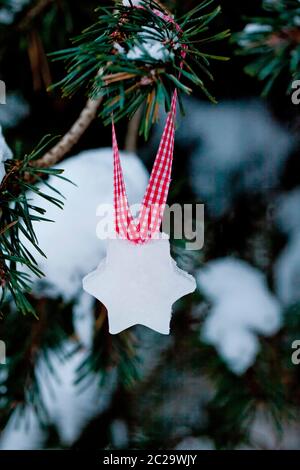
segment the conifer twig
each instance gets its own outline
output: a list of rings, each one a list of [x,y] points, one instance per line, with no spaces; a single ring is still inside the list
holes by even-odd
[[[105,90],[101,116],[105,125],[110,124],[112,112],[115,123],[126,116],[130,120],[141,104],[146,103],[140,124],[140,131],[147,139],[152,126],[156,121],[158,107],[164,107],[168,112],[174,90],[190,94],[196,84],[212,102],[216,102],[207,89],[205,81],[199,76],[198,72],[204,72],[209,80],[213,78],[209,71],[210,59],[227,60],[227,58],[210,54],[200,50],[194,45],[199,42],[204,43],[225,39],[229,34],[228,30],[207,37],[207,22],[212,21],[220,12],[220,8],[203,14],[202,9],[207,7],[210,2],[201,3],[192,11],[177,20],[172,16],[169,21],[165,15],[171,16],[168,10],[153,0],[146,0],[145,4],[148,8],[134,8],[129,11],[127,7],[120,5],[117,9],[100,7],[97,20],[91,28],[88,35],[84,32],[76,38],[73,47],[52,53],[53,60],[66,62],[67,75],[54,86],[59,86],[63,91],[64,96],[71,96],[80,89],[87,89],[90,97],[96,97]],[[163,47],[163,56],[150,54],[150,50],[141,39],[140,34],[147,23],[152,25],[144,39],[148,42],[161,43]],[[134,44],[139,45],[142,56],[128,60],[128,55]],[[182,72],[182,81],[177,78],[181,69],[183,47],[186,51],[185,68]],[[102,70],[101,76],[93,78],[95,70]],[[154,14],[155,9],[165,14]],[[196,71],[190,64],[197,67]]]

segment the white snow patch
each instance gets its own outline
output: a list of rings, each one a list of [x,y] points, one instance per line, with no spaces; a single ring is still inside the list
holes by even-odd
[[[62,210],[33,194],[27,194],[33,205],[41,206],[47,210],[46,217],[54,221],[54,223],[42,222],[34,224],[35,232],[39,241],[39,245],[46,255],[47,259],[35,252],[35,256],[40,267],[45,274],[45,280],[36,282],[34,286],[34,294],[52,297],[62,296],[66,300],[77,298],[78,294],[82,294],[82,280],[83,276],[95,269],[105,254],[105,241],[97,239],[96,228],[97,222],[96,211],[99,204],[113,204],[113,158],[111,148],[85,151],[59,164],[56,168],[63,168],[65,177],[76,183],[77,187],[58,178],[50,177],[48,182],[58,190],[66,197],[64,209]],[[121,153],[121,160],[130,203],[140,203],[147,185],[148,175],[142,163],[136,155]],[[47,192],[50,191],[46,188],[42,188]]]
[[[175,450],[183,451],[210,450],[215,450],[214,442],[207,438],[202,437],[198,438],[190,436],[183,439],[175,448]]]
[[[34,410],[31,406],[27,406],[24,416],[15,411],[12,415],[4,430],[2,431],[0,441],[0,450],[35,450],[42,449],[47,436],[45,430],[42,426]]]
[[[299,231],[300,231],[300,188],[296,186],[296,188],[278,197],[275,206],[275,211],[274,215],[276,224],[282,232],[288,235],[292,235]]]
[[[117,53],[124,54],[125,52],[124,46],[123,48],[119,43],[115,42],[113,46],[115,50],[116,49],[119,52]]]
[[[195,193],[200,200],[204,200],[208,211],[213,217],[219,217],[231,209],[237,197],[241,194],[265,193],[277,187],[286,161],[295,143],[295,139],[292,134],[275,121],[265,104],[257,100],[249,100],[233,102],[220,102],[217,107],[191,98],[183,100],[186,111],[184,119],[184,125],[179,126],[176,135],[176,142],[186,150],[187,145],[193,149],[191,156],[190,171],[190,180]]]
[[[299,231],[292,235],[287,245],[280,254],[275,263],[274,270],[274,276],[276,292],[280,300],[287,306],[300,302],[300,231]]]
[[[109,407],[112,393],[116,386],[116,371],[112,370],[105,386],[99,386],[100,379],[98,374],[90,375],[87,384],[74,386],[77,375],[76,371],[86,356],[86,351],[78,351],[62,361],[55,353],[51,352],[48,357],[52,370],[51,372],[42,358],[37,366],[38,383],[41,391],[41,398],[49,419],[48,423],[55,426],[63,445],[70,446],[80,435],[84,427],[96,416]],[[44,447],[47,434],[41,427],[34,411],[29,406],[26,410],[29,418],[25,427],[26,420],[17,423],[17,410],[12,416],[1,437],[0,444],[0,449],[7,450],[39,449]],[[66,342],[64,346],[70,353],[75,346],[70,342]]]
[[[250,46],[257,41],[257,37],[256,35],[263,33],[272,33],[272,26],[267,24],[252,23],[248,23],[245,27],[242,33],[249,36],[247,37],[243,36],[238,40],[238,44],[242,47],[248,47]],[[251,36],[253,35],[254,37]]]
[[[268,336],[276,333],[281,325],[281,309],[277,300],[268,289],[263,274],[243,261],[231,258],[222,258],[208,263],[205,268],[198,271],[197,277],[200,288],[212,303],[211,311],[204,324],[202,335],[202,339],[215,347],[230,369],[237,374],[242,374],[254,363],[259,347],[259,343],[256,334]]]
[[[129,442],[129,435],[128,428],[126,422],[119,419],[115,419],[117,420],[114,420],[111,426],[112,443],[114,448],[119,449],[124,449],[128,448]]]
[[[280,196],[277,200],[275,207],[275,221],[280,230],[288,236],[288,241],[285,247],[280,254],[275,263],[274,268],[274,276],[276,292],[281,301],[287,306],[296,303],[300,301],[300,215],[300,188],[298,187],[288,193]]]
[[[15,93],[8,93],[6,96],[6,103],[4,106],[0,106],[0,120],[2,127],[6,129],[14,127],[18,125],[20,121],[21,121],[29,115],[30,111],[30,107],[26,100],[25,100],[23,96],[18,93],[14,92]]]
[[[94,307],[95,299],[83,291],[79,296],[73,309],[73,316],[74,330],[81,342],[86,348],[90,348],[92,345],[94,326],[95,321],[93,307]]]
[[[51,421],[55,426],[59,434],[61,441],[66,445],[72,444],[80,435],[82,430],[90,421],[94,417],[102,412],[109,406],[112,392],[115,388],[116,384],[116,376],[113,369],[108,379],[107,377],[108,382],[105,387],[99,387],[100,378],[98,374],[90,374],[87,384],[79,384],[75,387],[75,381],[77,377],[77,369],[86,357],[86,351],[78,351],[63,362],[54,354],[50,355],[50,359],[54,374],[50,372],[43,360],[38,366],[39,385],[42,391],[43,400]],[[66,343],[71,349],[74,345]]]
[[[272,31],[272,27],[270,25],[254,23],[250,23],[246,25],[244,29],[244,32],[250,34],[255,34],[263,32],[267,32]]]
[[[131,0],[131,2],[128,0],[122,0],[123,6],[131,7],[132,6],[139,6],[143,4],[143,0]]]
[[[29,2],[31,0],[10,0],[9,7],[3,6],[5,7],[0,8],[0,24],[8,25],[12,23],[13,23],[16,14],[20,12]]]
[[[171,58],[173,54],[157,37],[157,33],[155,29],[144,25],[142,32],[138,33],[137,38],[137,43],[127,54],[127,59],[134,60],[141,59],[148,55],[152,58],[158,61],[165,61]],[[169,39],[167,36],[165,40]]]

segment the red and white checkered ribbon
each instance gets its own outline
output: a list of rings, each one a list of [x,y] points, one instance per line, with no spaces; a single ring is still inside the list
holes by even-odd
[[[137,244],[144,243],[155,236],[159,232],[168,195],[170,185],[174,146],[176,106],[177,100],[177,93],[175,90],[172,100],[171,109],[168,115],[167,120],[154,164],[146,191],[143,200],[138,219],[134,220],[129,206],[121,164],[114,123],[112,126],[114,163],[114,197],[115,219],[115,229],[120,238],[127,239]]]
[[[115,228],[116,232],[120,238],[129,240],[136,244],[142,244],[154,237],[159,233],[170,186],[174,147],[176,110],[177,98],[177,91],[175,90],[172,100],[170,109],[159,147],[149,181],[140,210],[139,218],[136,221],[133,217],[129,206],[121,164],[114,123],[112,123],[112,134],[114,161],[114,198],[115,220]],[[175,22],[173,18],[155,9],[155,13],[166,21],[174,24],[179,32],[180,28]],[[183,46],[182,55],[183,60],[186,54],[186,48]]]

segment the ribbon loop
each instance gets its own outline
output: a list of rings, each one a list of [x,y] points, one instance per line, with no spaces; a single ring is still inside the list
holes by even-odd
[[[114,161],[114,192],[115,226],[116,232],[120,237],[141,245],[159,233],[170,186],[174,149],[175,125],[177,98],[177,90],[175,90],[172,98],[170,111],[168,114],[167,119],[156,157],[140,210],[138,219],[135,221],[131,213],[126,192],[116,136],[114,123],[112,123]],[[166,14],[154,8],[153,12],[167,22],[174,24],[179,33],[181,29],[172,16]],[[182,70],[184,59],[186,56],[187,46],[183,45],[181,53],[182,60],[180,67]],[[145,8],[136,6],[135,8]]]
[[[115,226],[116,232],[120,237],[138,244],[144,243],[159,233],[161,224],[170,186],[174,147],[176,106],[177,102],[177,91],[175,91],[172,100],[171,106],[153,167],[137,221],[134,220],[129,206],[121,164],[114,123],[112,125],[112,130],[114,161],[114,194]]]

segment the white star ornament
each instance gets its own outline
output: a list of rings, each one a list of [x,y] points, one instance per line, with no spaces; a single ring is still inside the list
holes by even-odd
[[[178,299],[196,290],[196,283],[194,278],[179,268],[171,256],[168,236],[163,234],[162,238],[150,240],[143,244],[136,244],[120,238],[109,239],[107,245],[107,255],[100,263],[97,269],[83,278],[83,289],[104,304],[108,311],[109,329],[110,334],[116,334],[136,324],[144,325],[162,334],[169,334],[172,306]]]

